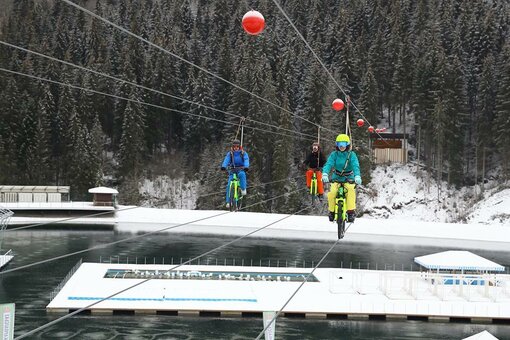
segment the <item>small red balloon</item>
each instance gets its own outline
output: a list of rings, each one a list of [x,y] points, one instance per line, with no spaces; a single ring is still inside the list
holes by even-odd
[[[257,11],[252,10],[250,11],[249,11],[243,16],[242,21],[242,25],[244,29],[248,34],[252,35],[256,35],[260,34],[263,30],[265,25],[265,20],[261,13]]]
[[[362,127],[364,124],[364,120],[362,119],[358,119],[357,121],[357,125],[358,127]]]
[[[368,129],[369,132],[372,133],[374,132],[374,127],[373,126],[369,126]]]
[[[337,111],[339,111],[343,109],[344,107],[344,102],[340,99],[335,99],[332,104],[333,109]]]

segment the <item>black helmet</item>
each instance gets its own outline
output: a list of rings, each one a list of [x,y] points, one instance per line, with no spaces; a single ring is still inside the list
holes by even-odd
[[[240,140],[236,139],[234,141],[233,139],[232,146],[240,146],[241,144]]]

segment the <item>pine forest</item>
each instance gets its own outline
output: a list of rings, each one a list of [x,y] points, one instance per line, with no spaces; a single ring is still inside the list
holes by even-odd
[[[302,160],[317,136],[317,125],[322,126],[321,143],[327,154],[333,148],[336,135],[345,129],[345,114],[331,110],[331,102],[348,94],[355,106],[350,108],[354,145],[360,159],[364,184],[371,180],[367,130],[356,127],[355,120],[363,115],[372,125],[387,127],[388,131],[410,133],[409,160],[422,163],[432,177],[443,180],[453,187],[467,186],[484,179],[488,172],[502,181],[510,179],[510,2],[503,0],[395,0],[281,0],[277,1],[345,93],[330,79],[321,64],[271,0],[191,0],[74,0],[81,6],[134,34],[130,35],[59,0],[0,0],[0,183],[16,185],[70,185],[73,199],[83,199],[91,187],[102,185],[118,187],[122,203],[140,203],[139,187],[143,179],[163,175],[201,183],[196,207],[210,209],[222,204],[224,196],[208,194],[225,190],[226,176],[219,167],[233,139],[239,136],[240,121],[244,122],[243,145],[252,163],[249,173],[250,199],[258,201],[286,192],[294,194],[253,207],[253,211],[281,212],[304,203],[296,189],[303,186]],[[267,24],[263,33],[253,37],[242,30],[241,17],[251,8],[263,13]]]

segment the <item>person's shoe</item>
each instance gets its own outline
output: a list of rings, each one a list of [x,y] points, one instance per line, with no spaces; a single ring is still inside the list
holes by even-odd
[[[230,208],[230,203],[226,203],[225,207],[228,209]]]
[[[329,216],[327,217],[329,217],[329,221],[333,222],[334,221],[335,213],[333,212],[329,212]]]
[[[350,222],[354,222],[355,218],[356,215],[354,210],[351,210],[347,211],[347,221]]]
[[[243,196],[247,195],[247,190],[245,189],[243,190],[241,190],[242,197]]]
[[[323,200],[323,194],[319,194],[318,197],[320,202],[321,201]]]

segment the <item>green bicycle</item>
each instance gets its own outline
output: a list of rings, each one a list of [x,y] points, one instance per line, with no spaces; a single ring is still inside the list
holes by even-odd
[[[310,184],[310,192],[312,203],[312,204],[316,204],[315,203],[318,198],[318,185],[316,173],[315,168],[314,170]]]
[[[229,168],[228,170],[229,174],[232,174],[232,178],[229,185],[229,203],[230,203],[229,207],[230,211],[237,211],[241,209],[242,201],[242,196],[240,184],[240,181],[238,177],[238,172],[244,168]]]
[[[345,236],[345,226],[347,219],[347,199],[346,201],[347,189],[344,185],[346,183],[353,183],[352,179],[345,181],[332,181],[332,182],[341,184],[339,186],[337,195],[335,199],[335,203],[334,220],[337,224],[338,234],[338,238],[341,239]]]

